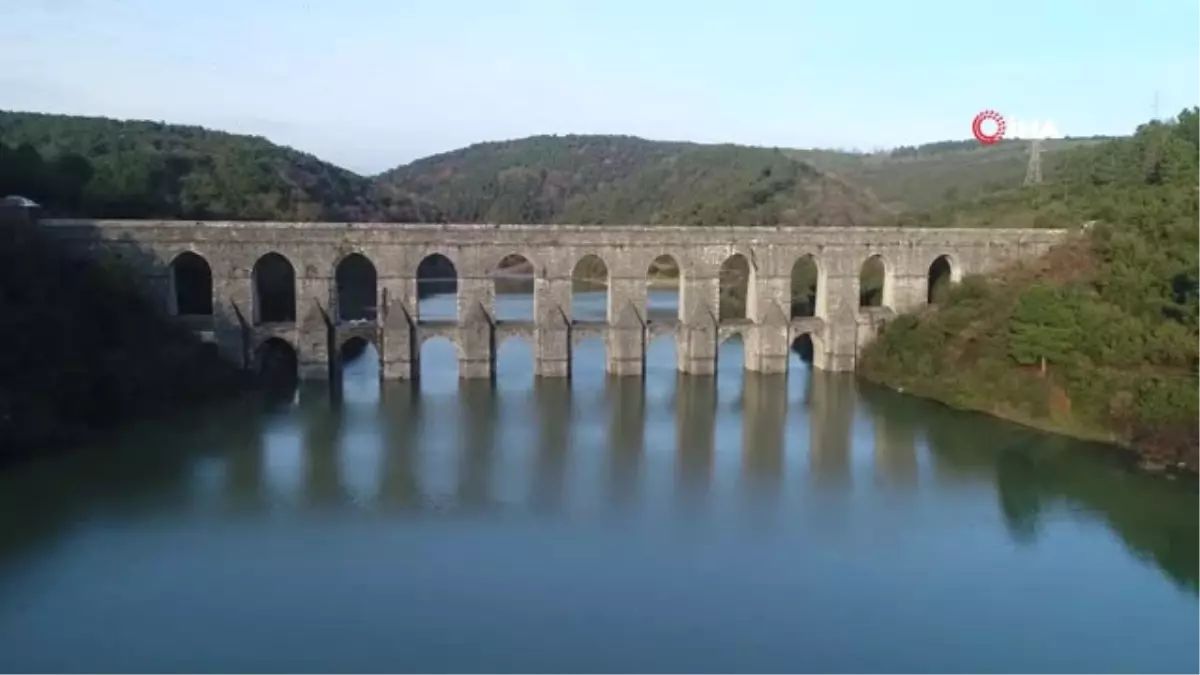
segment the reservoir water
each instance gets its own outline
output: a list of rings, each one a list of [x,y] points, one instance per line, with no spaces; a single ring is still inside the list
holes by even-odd
[[[322,385],[305,385],[288,401],[246,399],[140,425],[92,447],[15,468],[0,477],[0,670],[24,672],[764,672],[1197,672],[1198,495],[1194,480],[1139,475],[1107,449],[1028,430],[858,383],[852,376],[813,372],[795,356],[787,378],[743,373],[740,343],[723,344],[716,379],[678,376],[670,338],[650,345],[645,379],[605,377],[602,341],[577,347],[572,380],[534,380],[531,346],[516,340],[499,345],[495,384],[458,381],[453,346],[438,340],[424,346],[419,390],[405,383],[380,384],[373,350],[347,365],[344,400],[335,405]],[[581,308],[602,318],[604,297],[587,297]],[[433,297],[423,315],[452,306],[452,298]]]

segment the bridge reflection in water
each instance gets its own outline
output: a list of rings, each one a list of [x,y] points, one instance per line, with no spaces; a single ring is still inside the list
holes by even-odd
[[[519,505],[550,512],[607,509],[618,513],[672,501],[683,508],[709,506],[717,494],[741,493],[755,505],[769,504],[790,486],[809,484],[836,493],[861,480],[886,485],[915,485],[919,474],[914,431],[896,423],[872,422],[872,438],[854,438],[859,390],[851,375],[815,371],[793,354],[791,377],[743,371],[737,340],[722,345],[720,372],[715,376],[691,376],[674,370],[673,340],[651,342],[646,377],[613,377],[604,372],[602,340],[582,342],[574,378],[534,378],[527,367],[533,356],[529,344],[513,339],[500,347],[496,382],[457,379],[453,345],[432,343],[422,355],[429,373],[419,382],[380,382],[374,348],[347,364],[344,397],[332,397],[323,383],[306,383],[261,418],[257,450],[228,455],[225,503],[242,507],[352,507],[382,510],[413,508],[476,509]]]

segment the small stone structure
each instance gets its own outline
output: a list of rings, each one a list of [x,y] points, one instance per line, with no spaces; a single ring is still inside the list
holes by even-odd
[[[381,356],[383,378],[416,378],[421,342],[435,336],[448,337],[457,347],[462,378],[492,377],[496,345],[509,336],[522,335],[533,343],[538,376],[569,376],[572,345],[585,336],[603,336],[607,344],[607,372],[618,375],[641,375],[648,340],[661,332],[675,334],[679,371],[694,374],[714,374],[719,342],[738,333],[745,343],[745,368],[764,373],[786,373],[790,346],[802,335],[811,336],[816,369],[853,371],[858,353],[889,317],[926,304],[931,265],[940,258],[949,263],[951,281],[1040,255],[1065,235],[1065,230],[770,227],[722,227],[330,223],[94,220],[42,220],[40,225],[84,256],[114,255],[135,268],[170,313],[177,313],[174,271],[176,258],[187,251],[202,257],[211,271],[212,316],[183,317],[230,358],[251,368],[260,344],[277,337],[294,348],[302,379],[337,377],[337,349],[355,335],[373,343]],[[502,259],[518,253],[533,264],[534,315],[533,322],[497,322],[494,310],[494,274]],[[457,273],[457,321],[425,321],[419,316],[417,270],[423,259],[438,253],[451,261]],[[376,312],[373,321],[339,321],[336,271],[340,262],[355,252],[367,258],[376,271]],[[294,321],[260,322],[255,263],[270,252],[283,256],[294,269]],[[572,322],[572,273],[577,262],[589,254],[601,258],[608,270],[607,322]],[[670,255],[680,267],[678,319],[647,320],[647,270],[657,257]],[[721,263],[740,253],[750,267],[745,319],[718,320]],[[793,266],[808,255],[816,265],[818,282],[815,317],[792,318],[791,277]],[[878,255],[885,277],[881,307],[859,308],[860,272],[865,261]]]

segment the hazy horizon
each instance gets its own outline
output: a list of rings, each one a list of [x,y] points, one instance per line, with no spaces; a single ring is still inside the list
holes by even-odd
[[[666,0],[653,6],[621,0],[593,6],[546,0],[517,0],[506,4],[310,0],[299,4],[268,0],[250,5],[218,0],[199,5],[141,0],[47,0],[8,7],[0,33],[0,109],[161,121],[257,135],[367,175],[474,144],[546,135],[620,134],[650,139],[776,147],[861,151],[969,138],[971,117],[988,107],[1023,121],[1052,121],[1064,136],[1125,135],[1152,117],[1167,118],[1200,101],[1198,3],[1164,0],[1129,9],[1075,0],[1046,3],[1014,0],[999,7],[930,0],[918,6],[767,3],[755,8]]]

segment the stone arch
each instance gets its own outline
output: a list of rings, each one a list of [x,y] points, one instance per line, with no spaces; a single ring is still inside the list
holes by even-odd
[[[513,321],[532,322],[536,320],[537,314],[535,284],[538,268],[537,263],[533,257],[524,252],[512,251],[502,256],[491,269],[494,303],[493,315],[497,321]]]
[[[743,323],[726,323],[718,327],[716,333],[716,342],[718,347],[735,338],[744,342],[749,340],[752,328],[749,324]]]
[[[427,380],[437,372],[431,369],[439,364],[430,362],[437,356],[436,351],[443,349],[437,345],[449,345],[449,353],[452,357],[455,379],[459,376],[464,358],[463,350],[458,338],[452,335],[434,333],[422,336],[417,347],[418,358],[414,374],[420,379]],[[434,353],[429,353],[432,348]]]
[[[581,300],[590,296],[582,294],[597,293],[597,287],[603,286],[604,300],[604,315],[601,320],[606,322],[610,320],[612,315],[610,286],[612,267],[602,256],[594,252],[590,252],[576,259],[571,271],[572,288],[571,317],[573,321],[594,321],[598,319],[596,311]]]
[[[528,263],[529,273],[530,277],[535,277],[541,264],[537,257],[528,251],[522,248],[513,248],[508,250],[503,254],[495,259],[495,263],[490,269],[494,272],[498,270],[504,265],[506,260],[516,258],[522,259]]]
[[[926,298],[927,304],[937,304],[943,299],[951,284],[958,283],[961,277],[961,268],[950,254],[941,254],[932,261],[927,270],[927,291]]]
[[[334,396],[348,396],[361,402],[378,401],[383,371],[382,354],[375,336],[360,332],[343,337],[335,354],[330,354],[331,361],[336,359],[336,365],[332,364],[339,374],[335,383]]]
[[[458,265],[450,254],[438,251],[430,251],[421,258],[415,271],[418,301],[417,320],[458,320],[458,309],[457,294],[459,283],[459,270]],[[437,296],[455,295],[454,301],[448,303],[444,300],[438,301]],[[439,305],[445,306],[445,311],[438,311]]]
[[[213,312],[213,281],[211,267],[205,258],[193,251],[185,251],[178,254],[169,264],[170,300],[170,314],[182,316],[211,316]]]
[[[343,338],[338,346],[338,352],[337,356],[344,361],[352,360],[360,355],[369,347],[373,348],[377,354],[381,353],[377,338],[359,333],[347,335]]]
[[[536,366],[535,346],[536,340],[532,334],[513,333],[496,338],[494,355],[493,355],[497,380],[513,381],[511,380],[532,381],[535,374]]]
[[[536,337],[532,334],[520,332],[515,332],[502,335],[498,335],[495,344],[497,354],[502,346],[510,344],[518,344],[527,346],[532,348],[536,341]]]
[[[290,323],[296,321],[296,280],[295,269],[290,260],[280,253],[272,251],[260,256],[254,264],[252,271],[253,299],[253,316],[256,324],[269,323]]]
[[[749,256],[740,252],[734,252],[721,263],[718,273],[719,279],[719,295],[718,316],[720,320],[754,319],[756,315],[755,270]]]
[[[657,333],[651,333],[646,336],[645,347],[645,368],[644,377],[649,377],[652,373],[665,371],[670,372],[672,376],[678,372],[680,357],[677,334],[673,331],[664,331]]]
[[[602,332],[594,331],[572,333],[571,342],[571,348],[569,354],[571,379],[578,382],[581,377],[585,380],[595,375],[600,375],[608,372],[608,361],[610,353],[610,341]]]
[[[728,329],[718,331],[716,358],[716,374],[719,380],[722,376],[738,373],[742,377],[750,360],[750,344],[748,326],[735,326]],[[739,388],[734,398],[740,398]],[[719,399],[725,395],[718,391]]]
[[[378,314],[378,274],[374,263],[362,252],[352,252],[341,257],[336,264],[334,270],[337,316],[340,321],[376,321]]]
[[[683,320],[683,285],[684,275],[682,263],[676,256],[670,253],[661,253],[652,259],[646,267],[647,300],[646,317],[653,319],[656,315]],[[673,295],[674,308],[667,306]],[[673,293],[667,292],[673,288]]]
[[[298,379],[299,355],[296,346],[286,339],[278,336],[270,336],[258,341],[253,353],[254,373],[269,380],[280,381],[287,379]]]
[[[465,354],[458,338],[453,332],[440,332],[436,332],[423,334],[417,346],[418,350],[423,349],[426,344],[436,341],[440,339],[446,341],[453,346],[454,350],[455,358],[460,361],[465,358]]]
[[[792,353],[797,355],[802,363],[806,364],[811,368],[816,362],[819,349],[820,336],[808,331],[804,331],[793,336],[789,346]]]
[[[814,254],[804,254],[795,260],[790,270],[790,318],[797,318],[821,316],[825,309],[825,303],[823,297],[824,292],[821,266]]]
[[[606,329],[602,327],[585,326],[574,329],[570,333],[571,344],[577,345],[586,340],[593,338],[599,338],[607,342]]]
[[[736,338],[736,339],[745,343],[745,337],[742,331],[737,329],[732,330],[718,332],[718,338],[717,343],[719,347]]]
[[[891,307],[892,286],[891,273],[887,260],[882,254],[874,253],[866,258],[860,267],[859,276],[859,308],[876,307]]]

